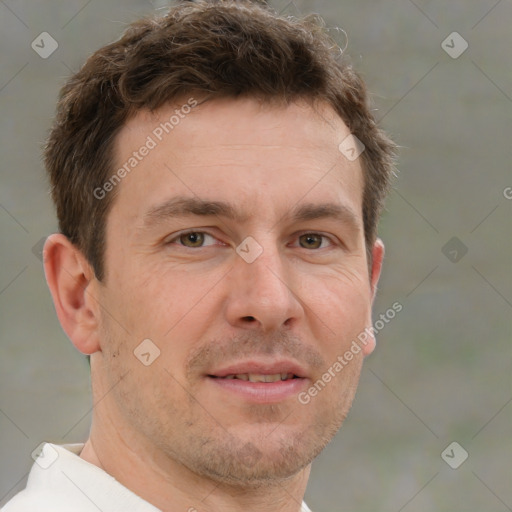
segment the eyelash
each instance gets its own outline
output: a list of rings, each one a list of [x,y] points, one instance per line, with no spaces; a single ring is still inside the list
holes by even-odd
[[[179,233],[165,243],[165,245],[170,245],[174,243],[180,239],[180,238],[192,233],[196,234],[203,234],[211,237],[216,239],[216,237],[210,233],[206,231],[196,230],[193,229],[185,231]],[[321,233],[313,232],[305,231],[307,232],[302,232],[297,235],[297,239],[302,236],[309,235],[319,236],[326,240],[328,240],[331,246],[335,246],[336,244],[331,237],[328,236]],[[178,245],[187,249],[201,249],[210,246],[189,247],[178,243]],[[317,250],[324,249],[327,247],[322,247],[314,249],[308,249],[311,250]],[[302,248],[307,250],[307,248]]]

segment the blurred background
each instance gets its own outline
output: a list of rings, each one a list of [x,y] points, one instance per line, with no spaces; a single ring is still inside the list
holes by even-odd
[[[347,52],[369,85],[379,122],[400,145],[399,179],[395,181],[379,231],[387,246],[384,271],[374,309],[376,319],[398,301],[404,308],[379,331],[377,350],[367,359],[354,407],[340,432],[314,464],[306,499],[313,512],[343,511],[372,512],[474,511],[497,512],[512,510],[512,280],[510,271],[512,247],[512,61],[511,0],[388,0],[302,1],[275,0],[270,3],[279,11],[291,15],[319,13],[330,28],[341,28],[348,37]],[[56,221],[39,152],[52,118],[59,88],[70,73],[77,70],[91,52],[118,37],[130,21],[165,7],[166,1],[58,0],[0,0],[0,182],[0,332],[0,506],[24,486],[32,461],[31,452],[44,440],[60,443],[85,441],[92,416],[88,364],[61,331],[44,278],[40,253],[45,236],[56,231]],[[346,43],[344,32],[333,30],[343,48]]]

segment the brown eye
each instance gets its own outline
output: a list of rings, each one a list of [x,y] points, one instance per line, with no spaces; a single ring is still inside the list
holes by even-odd
[[[316,234],[306,234],[299,237],[300,243],[302,247],[310,249],[317,249],[321,247],[322,243],[322,239],[326,237]]]
[[[187,247],[200,247],[203,245],[205,236],[204,237],[204,233],[198,232],[190,232],[179,236],[179,240],[181,244]]]

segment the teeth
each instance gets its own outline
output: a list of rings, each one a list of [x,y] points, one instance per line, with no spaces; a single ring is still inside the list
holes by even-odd
[[[294,377],[294,373],[278,373],[270,375],[256,374],[243,374],[229,375],[224,378],[229,379],[237,379],[245,381],[256,382],[265,382],[269,383],[291,379]]]
[[[266,375],[256,374],[249,374],[248,377],[249,377],[249,381],[254,382],[273,382],[280,381],[281,379],[281,374]]]

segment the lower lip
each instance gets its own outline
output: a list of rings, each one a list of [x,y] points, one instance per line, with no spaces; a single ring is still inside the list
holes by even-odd
[[[295,397],[306,387],[307,379],[303,378],[296,378],[283,381],[270,382],[270,383],[244,381],[239,379],[227,379],[223,378],[207,377],[213,384],[219,386],[224,390],[238,395],[246,400],[256,403],[274,403],[283,401],[291,397]]]

